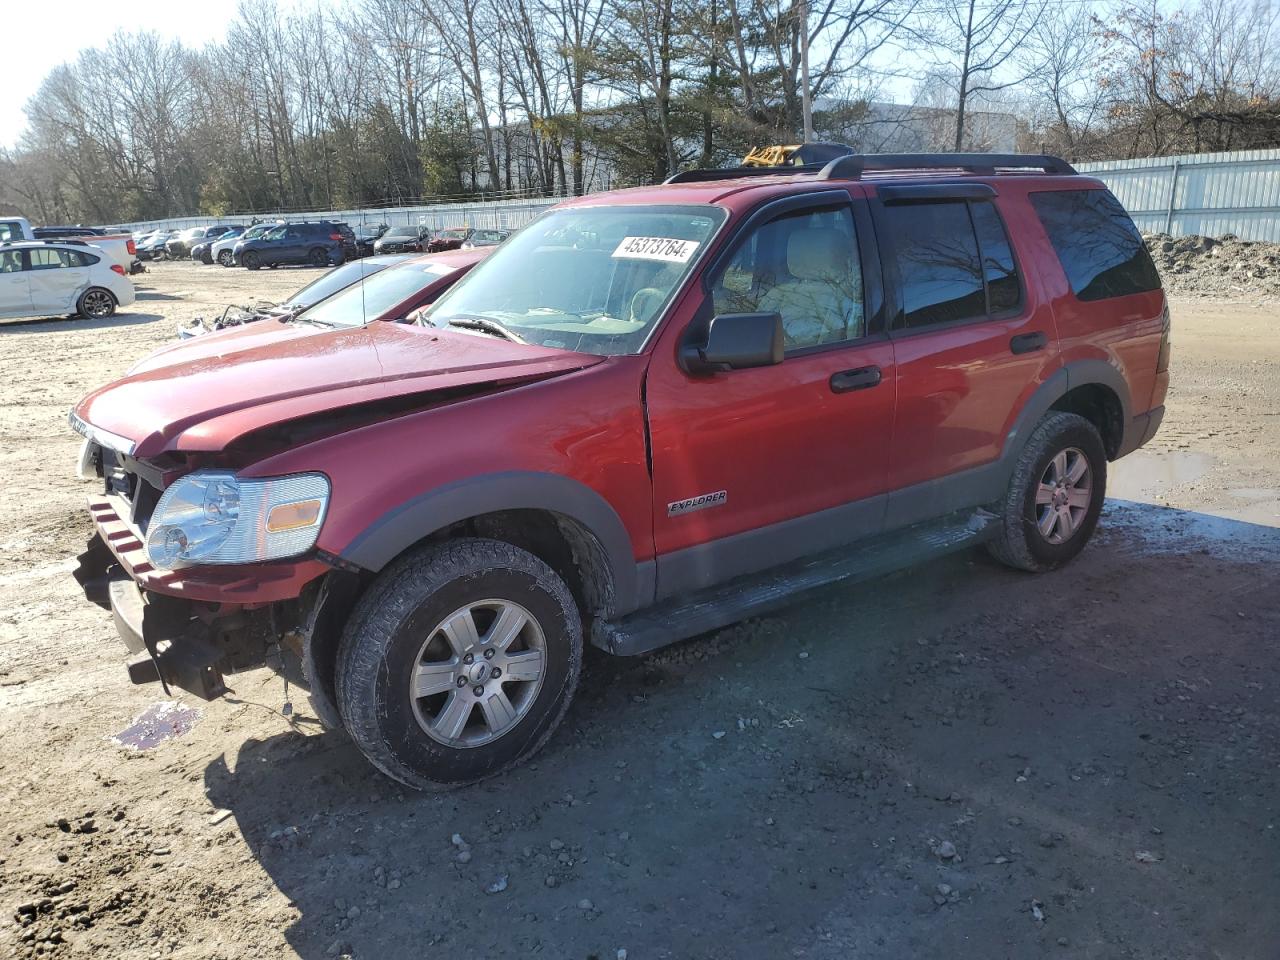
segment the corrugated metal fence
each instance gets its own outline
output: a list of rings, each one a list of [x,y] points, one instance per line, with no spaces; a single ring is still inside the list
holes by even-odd
[[[1142,232],[1167,233],[1177,236],[1196,234],[1219,237],[1230,233],[1242,239],[1280,242],[1280,150],[1255,150],[1075,164],[1077,169],[1103,180],[1129,212]]]
[[[1076,168],[1104,180],[1144,232],[1220,236],[1231,233],[1243,239],[1280,242],[1280,149],[1079,163]],[[513,229],[525,225],[557,198],[524,198],[519,199],[281,214],[284,219],[299,220],[340,219],[352,225],[384,223],[390,225],[419,224],[435,229],[463,225],[481,228]],[[222,217],[192,217],[120,225],[126,229],[181,228],[220,222],[248,222],[248,214]],[[262,219],[274,219],[274,215],[260,214]]]

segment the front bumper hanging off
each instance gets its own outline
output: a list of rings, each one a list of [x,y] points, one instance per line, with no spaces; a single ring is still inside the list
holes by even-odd
[[[80,557],[74,575],[90,601],[112,611],[115,626],[130,655],[126,668],[133,683],[160,682],[167,689],[173,686],[210,700],[226,692],[223,676],[268,663],[271,652],[296,634],[301,612],[300,600],[309,585],[333,569],[314,556],[267,564],[192,567],[180,570],[158,570],[148,560],[140,531],[126,520],[128,504],[110,495],[89,497],[88,507],[97,531]]]
[[[210,701],[227,692],[222,677],[227,666],[224,650],[212,640],[212,626],[196,616],[195,605],[192,601],[144,591],[126,574],[100,536],[95,535],[78,559],[78,565],[73,574],[90,600],[111,610],[116,629],[130,655],[126,665],[130,679],[135,685],[160,681],[167,694],[170,687],[176,687]]]

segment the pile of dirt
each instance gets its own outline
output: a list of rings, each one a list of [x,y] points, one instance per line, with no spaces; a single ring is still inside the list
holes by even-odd
[[[1145,239],[1167,291],[1175,295],[1258,299],[1280,297],[1280,244],[1256,241],[1243,241],[1231,235],[1216,238],[1194,235],[1175,238],[1164,234],[1150,234]]]

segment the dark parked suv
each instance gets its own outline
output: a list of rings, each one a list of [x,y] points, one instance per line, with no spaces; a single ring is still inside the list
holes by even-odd
[[[342,263],[357,256],[357,242],[354,233],[347,224],[333,221],[309,221],[282,224],[263,233],[258,237],[240,242],[233,249],[234,262],[254,271],[263,266],[274,267],[285,264],[309,264],[313,266],[324,266]]]
[[[1169,316],[1159,278],[1136,227],[1104,185],[1052,157],[1011,155],[846,156],[821,164],[686,172],[661,185],[567,200],[522,229],[437,300],[420,323],[370,323],[359,330],[262,325],[235,351],[198,338],[199,352],[158,354],[78,403],[70,422],[86,439],[80,470],[97,485],[88,502],[96,532],[76,574],[92,598],[113,608],[135,682],[158,680],[214,697],[227,671],[296,656],[322,721],[342,728],[378,769],[414,787],[473,782],[531,756],[562,721],[579,680],[584,644],[632,656],[776,607],[806,589],[865,577],[977,543],[1017,570],[1049,572],[1076,558],[1091,538],[1103,504],[1109,463],[1149,441],[1161,423],[1169,377]]]

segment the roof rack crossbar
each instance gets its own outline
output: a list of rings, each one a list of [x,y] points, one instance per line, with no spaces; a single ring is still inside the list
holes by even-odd
[[[861,179],[865,172],[876,171],[957,170],[980,175],[994,175],[997,169],[1033,169],[1052,174],[1073,175],[1078,173],[1068,162],[1050,155],[979,153],[922,153],[918,154],[855,154],[836,158],[825,165],[818,175],[820,180],[843,179]]]

